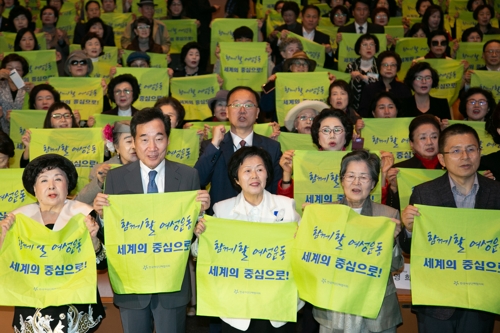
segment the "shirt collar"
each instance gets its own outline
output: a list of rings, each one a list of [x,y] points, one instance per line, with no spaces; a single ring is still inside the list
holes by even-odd
[[[479,187],[478,178],[476,172],[475,175],[474,182],[470,192],[464,195],[459,191],[458,191],[457,187],[449,173],[448,174],[449,180],[452,192],[453,192],[456,194],[463,196],[467,196],[471,195],[471,194],[475,196],[477,194]]]
[[[245,140],[246,144],[246,146],[252,146],[253,144],[253,136],[254,132],[252,131],[247,137],[243,138],[241,138],[232,132],[230,131],[233,143],[233,147],[235,147],[235,151],[236,150],[242,147],[240,145],[241,140]]]
[[[359,23],[354,22],[355,26],[356,30],[355,28],[356,33],[359,33],[359,27],[362,26],[363,28],[363,34],[366,34],[367,33],[368,23],[366,22],[362,25],[357,24]]]
[[[147,166],[141,161],[140,160],[140,165],[141,173],[142,173],[149,176],[149,172],[153,170],[157,171],[157,174],[164,174],[165,166],[165,160],[163,160],[156,168],[152,169],[151,169]]]

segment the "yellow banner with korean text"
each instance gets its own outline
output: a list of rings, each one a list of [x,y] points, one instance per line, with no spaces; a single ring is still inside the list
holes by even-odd
[[[253,42],[257,41],[258,31],[258,21],[255,19],[227,18],[217,18],[211,21],[211,41],[210,54],[211,56],[210,61],[211,65],[215,63],[217,59],[215,53],[217,45],[221,42],[234,42],[233,35],[233,31],[241,26],[245,26],[249,28],[253,31],[254,35]]]
[[[22,206],[36,202],[36,198],[27,192],[25,191],[22,180],[22,176],[24,169],[16,168],[6,168],[4,169],[0,169],[0,182],[2,185],[0,192],[0,221],[4,219],[8,213]]]
[[[429,52],[429,48],[427,45],[427,38],[416,38],[412,37],[410,38],[400,38],[396,43],[395,52],[399,54],[401,58],[402,62],[400,71],[398,72],[398,76],[402,81],[412,64],[413,60],[425,56]]]
[[[266,51],[266,43],[246,43],[220,42],[220,49],[221,74],[223,81],[223,89],[230,90],[237,86],[247,86],[256,91],[260,91],[262,85],[267,81],[268,61],[268,55]]]
[[[77,78],[65,77],[51,77],[48,82],[61,94],[61,101],[69,105],[73,111],[78,110],[80,113],[82,120],[88,120],[89,117],[97,113],[101,113],[103,109],[103,98],[104,94],[100,78],[93,78],[81,77]]]
[[[360,36],[359,34],[353,33],[342,33],[342,41],[338,44],[339,54],[338,67],[340,71],[344,72],[346,69],[348,64],[353,62],[360,57],[355,51],[355,47],[356,43]],[[385,34],[373,34],[377,37],[379,44],[379,52],[375,53],[377,54],[387,49],[387,40]]]
[[[97,276],[95,255],[89,233],[84,222],[84,215],[80,214],[74,216],[62,230],[54,231],[47,228],[43,224],[21,214],[17,214],[15,222],[7,234],[3,245],[0,251],[0,292],[2,296],[0,300],[0,305],[7,306],[18,306],[42,308],[70,304],[84,304],[96,303]]]
[[[294,198],[297,204],[297,210],[300,215],[302,212],[301,208],[303,203],[331,203],[341,200],[344,196],[344,192],[341,183],[340,172],[341,160],[349,151],[310,151],[296,150],[293,160],[294,170]],[[381,186],[380,180],[372,191],[370,197],[374,202],[381,202]],[[372,152],[378,155],[377,150]]]
[[[5,52],[14,52],[14,48],[15,40],[17,33],[13,33],[4,31],[2,31],[2,35],[0,35],[0,50],[4,51]],[[43,32],[41,33],[35,33],[35,36],[39,45],[41,51],[42,50],[47,50],[47,45],[44,33]],[[9,17],[7,16],[9,15],[5,16],[3,17]]]
[[[25,133],[26,129],[37,128],[43,128],[44,121],[46,116],[46,111],[40,110],[12,110],[11,114],[10,127],[10,137],[14,143],[15,148],[14,165],[10,167],[20,167],[19,162],[22,154],[24,150],[24,146],[22,142],[22,137]]]
[[[198,289],[197,313],[201,315],[232,318],[244,318],[265,319],[279,321],[296,322],[297,304],[297,291],[291,269],[291,254],[297,223],[257,223],[216,218],[206,216],[207,229],[200,237],[199,241],[197,265],[197,284],[204,287]],[[242,303],[246,306],[234,306]],[[278,216],[276,222],[280,222]]]
[[[449,59],[443,60],[445,59],[425,59],[424,61],[429,63],[437,72],[439,76],[439,85],[431,90],[431,94],[433,97],[446,98],[450,107],[457,100],[461,87],[462,79],[464,72],[464,66],[460,61]]]
[[[500,236],[500,215],[497,210],[461,209],[415,205],[419,210],[420,216],[416,216],[412,235],[411,256],[411,274],[412,304],[417,305],[448,306],[485,311],[500,314],[500,291],[498,287],[498,275],[500,271],[500,264],[498,258],[498,240]]]
[[[115,45],[120,46],[121,44],[121,39],[127,26],[128,22],[132,21],[132,13],[121,13],[118,12],[114,13],[101,13],[100,16],[104,23],[112,27],[114,33],[114,37]],[[121,7],[116,7],[119,8]]]
[[[483,51],[482,51],[484,43],[470,42],[461,42],[457,51],[456,56],[456,60],[466,60],[469,64],[469,70],[475,70],[486,65],[482,57]]]
[[[165,25],[169,34],[171,43],[169,53],[173,54],[177,54],[181,53],[181,50],[184,45],[190,42],[197,42],[197,28],[195,19],[177,19],[175,20],[166,20],[162,21]]]
[[[401,1],[401,5],[403,17],[407,17],[410,18],[412,17],[417,18],[420,16],[418,12],[417,11],[416,6],[417,0],[406,0],[402,2]]]
[[[304,52],[308,55],[309,58],[316,61],[317,65],[323,67],[325,60],[325,46],[322,45],[309,40],[303,37],[292,32],[288,33],[288,37],[296,38],[300,40],[302,44]]]
[[[315,205],[305,207],[303,218],[294,243],[292,265],[300,298],[320,308],[371,318],[376,318],[380,312],[391,268],[392,254],[395,225],[388,217],[373,217],[363,216],[355,212],[347,206],[339,204],[335,205]]]
[[[167,70],[159,70],[155,68],[141,68],[121,67],[117,67],[116,71],[116,75],[125,74],[131,74],[137,78],[141,91],[139,98],[133,105],[135,107],[140,110],[146,107],[152,107],[159,98],[168,96],[169,88],[169,80]]]
[[[455,120],[450,120],[449,123],[450,125],[458,123],[464,124],[470,126],[475,129],[478,134],[480,141],[480,147],[482,148],[481,153],[483,155],[487,155],[496,152],[500,149],[500,145],[495,143],[492,138],[490,134],[486,131],[484,122],[467,121],[463,120],[459,121]]]
[[[195,201],[197,191],[181,192],[146,194],[112,195],[108,197],[110,205],[104,208],[103,212],[106,223],[105,234],[109,276],[114,292],[118,294],[135,294],[173,292],[180,290],[186,269],[194,227],[201,207],[200,203]],[[168,202],[168,209],[164,206]]]
[[[267,16],[266,19],[266,31],[269,36],[278,26],[285,24],[283,23],[285,23],[280,13],[276,12],[273,8]]]
[[[326,102],[329,92],[328,90],[330,83],[327,72],[309,73],[276,73],[276,106],[278,121],[281,126],[284,126],[284,122],[287,112],[297,104],[305,100],[316,100]]]
[[[471,79],[471,87],[479,87],[486,90],[491,92],[497,103],[500,103],[500,84],[498,84],[498,73],[495,71],[487,71],[479,70],[481,71],[476,71],[472,74]]]
[[[219,86],[216,74],[208,74],[210,75],[192,76],[188,77],[172,78],[170,82],[170,89],[172,97],[176,98],[184,106],[186,113],[185,119],[195,120],[193,119],[204,120],[212,115],[210,108],[207,102],[209,99],[214,97],[219,90]]]
[[[77,17],[77,12],[75,4],[69,1],[64,3],[63,1],[61,9],[59,12],[59,17],[57,21],[57,28],[62,30],[66,32],[69,42],[73,41],[74,32],[76,25],[75,17]],[[42,21],[37,21],[40,22]]]
[[[172,129],[169,139],[169,143],[167,152],[166,157],[169,160],[184,164],[193,167],[198,159],[199,155],[199,150],[200,142],[199,137],[196,130],[192,129]]]
[[[35,85],[47,82],[51,77],[55,77],[59,76],[58,71],[56,59],[56,54],[55,50],[46,50],[42,51],[34,51],[14,52],[18,55],[23,57],[28,62],[29,66],[29,71],[23,78],[24,81],[33,83]],[[7,52],[3,55],[7,55],[11,52]]]

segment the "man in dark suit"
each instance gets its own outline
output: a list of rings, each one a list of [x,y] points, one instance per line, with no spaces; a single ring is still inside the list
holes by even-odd
[[[410,198],[410,205],[405,208],[402,214],[402,219],[405,229],[400,234],[400,245],[405,252],[410,253],[414,217],[419,215],[418,209],[412,204],[420,204],[443,207],[487,209],[500,210],[500,183],[482,176],[477,173],[480,162],[480,144],[479,138],[475,130],[467,125],[456,124],[446,128],[441,134],[439,140],[439,162],[448,170],[446,174],[432,181],[416,186]],[[495,318],[494,314],[483,311],[434,306],[420,306],[412,308],[417,314],[419,332],[429,333],[480,332],[493,332]]]
[[[235,151],[244,146],[255,146],[263,148],[271,155],[274,169],[274,177],[272,183],[265,189],[276,195],[278,182],[281,178],[282,172],[279,162],[282,153],[278,142],[266,137],[254,133],[253,126],[259,114],[259,95],[249,87],[240,86],[232,89],[228,94],[226,108],[230,125],[230,132],[226,133],[224,125],[215,126],[212,130],[213,134],[212,140],[207,140],[202,142],[200,156],[194,167],[199,171],[201,188],[205,188],[211,183],[210,196],[212,205],[218,202],[235,196],[238,194],[231,185],[227,169],[229,161]]]
[[[368,33],[373,34],[384,33],[385,31],[384,27],[379,25],[367,22],[367,20],[370,15],[370,2],[367,0],[357,0],[351,7],[351,13],[354,19],[353,23],[338,28],[338,33],[353,33],[364,34]]]
[[[99,193],[94,202],[94,209],[102,216],[102,206],[108,206],[107,194],[131,194],[172,192],[198,190],[199,186],[198,172],[193,168],[174,162],[165,159],[170,133],[170,120],[158,108],[145,108],[136,114],[131,120],[131,132],[134,139],[136,153],[139,160],[108,172],[105,183],[105,194]],[[191,297],[190,276],[187,263],[180,292],[176,292],[152,294],[114,294],[114,303],[119,307],[124,333],[138,332],[143,333],[153,332],[153,328],[159,333],[185,333],[186,306]],[[208,191],[199,190],[196,200],[202,202],[202,210],[208,209],[210,202]]]
[[[87,21],[95,17],[100,18],[101,13],[100,6],[99,2],[93,0],[89,0],[85,5],[85,9]],[[102,39],[105,46],[115,46],[114,33],[113,28],[107,24],[103,24],[103,30],[104,30]],[[86,33],[86,23],[82,22],[78,22],[75,27],[74,33],[73,44],[80,44],[82,40]]]

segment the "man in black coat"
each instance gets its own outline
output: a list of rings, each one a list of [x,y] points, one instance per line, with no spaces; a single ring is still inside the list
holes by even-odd
[[[353,23],[338,28],[338,33],[355,33],[364,34],[368,33],[373,34],[383,34],[385,31],[384,27],[379,25],[367,22],[367,20],[370,15],[370,2],[366,0],[357,0],[351,8],[351,13],[354,19]]]

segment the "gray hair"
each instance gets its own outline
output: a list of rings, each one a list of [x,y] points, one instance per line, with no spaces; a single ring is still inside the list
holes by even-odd
[[[303,46],[301,42],[298,38],[292,37],[288,37],[284,39],[283,39],[281,43],[280,42],[279,51],[281,52],[285,52],[287,46],[296,43],[300,51],[303,51]]]
[[[343,178],[346,172],[348,165],[352,162],[365,162],[369,170],[370,176],[374,182],[374,187],[377,185],[379,177],[381,164],[380,159],[377,155],[368,151],[363,149],[364,150],[359,150],[353,151],[349,153],[342,158],[341,164],[340,177]]]

